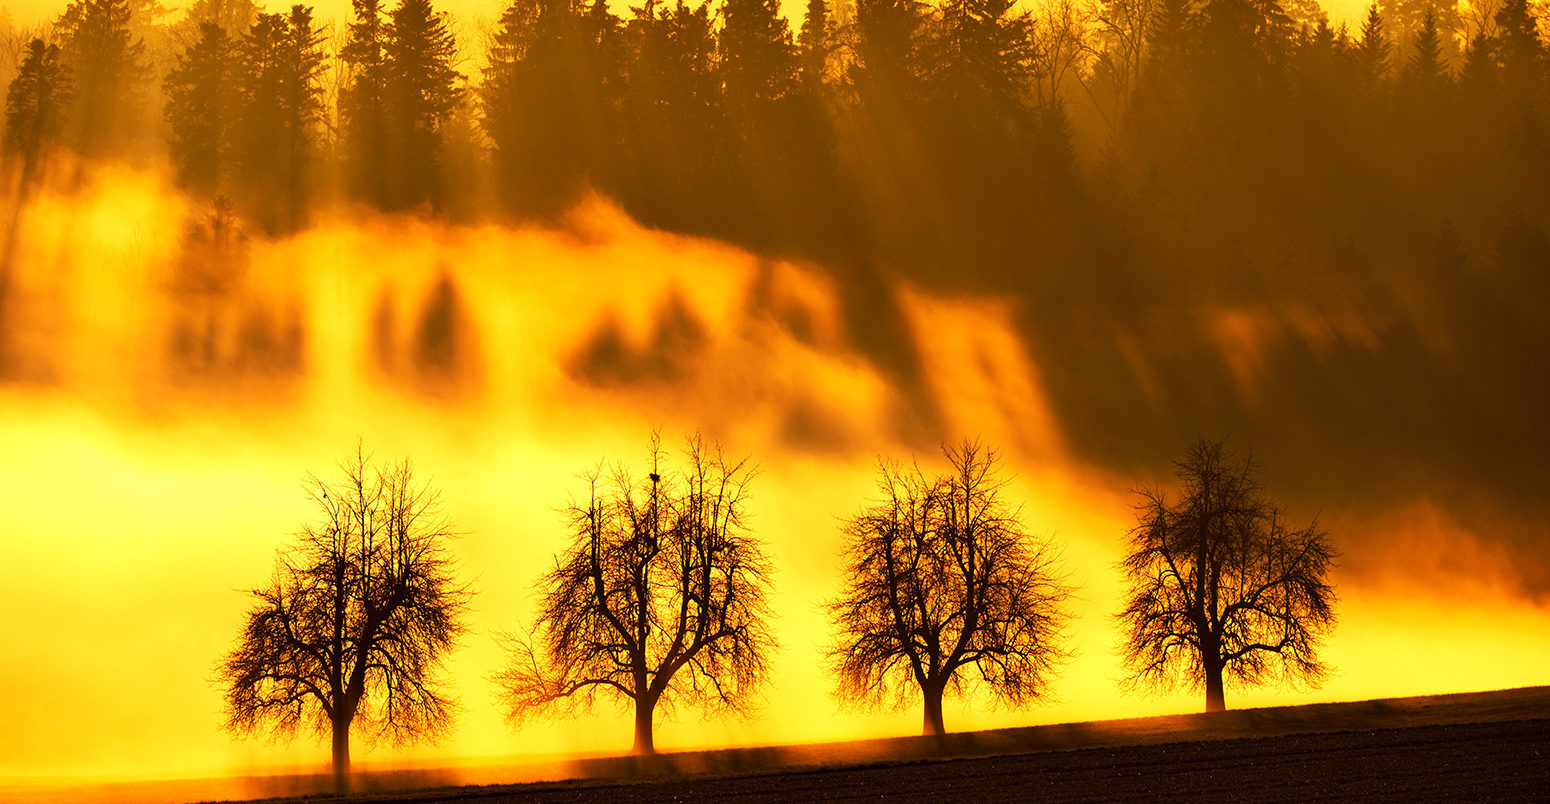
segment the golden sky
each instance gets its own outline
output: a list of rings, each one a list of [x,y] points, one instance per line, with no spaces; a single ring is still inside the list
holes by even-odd
[[[465,26],[464,36],[475,36],[483,23],[494,22],[506,5],[496,0],[439,0],[435,6],[450,13]],[[28,25],[57,16],[67,4],[62,0],[11,0],[1,6],[9,12],[17,23]],[[1328,0],[1324,4],[1334,23],[1357,20],[1365,12],[1366,4],[1358,0]],[[351,6],[349,0],[317,0],[312,4],[320,18],[342,24],[348,19]],[[806,7],[806,0],[782,0],[782,10],[793,25],[793,31],[799,26]],[[627,0],[611,0],[611,5],[618,14],[627,15],[629,7],[638,4]],[[165,0],[163,4],[170,9],[179,10],[189,7],[191,0]],[[259,5],[271,11],[288,8],[290,3],[270,1]],[[1024,3],[1030,8],[1038,8],[1038,3]]]

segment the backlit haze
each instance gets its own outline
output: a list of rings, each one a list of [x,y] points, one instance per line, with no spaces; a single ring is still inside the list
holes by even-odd
[[[884,281],[876,305],[898,310],[900,350],[913,356],[907,373],[858,346],[856,316],[824,267],[759,258],[731,246],[643,229],[603,199],[590,199],[554,225],[518,228],[335,211],[297,235],[251,242],[249,266],[226,301],[191,306],[173,290],[184,228],[207,211],[171,189],[154,169],[62,167],[27,198],[9,231],[12,277],[0,419],[3,560],[0,564],[0,775],[180,776],[323,769],[328,750],[309,736],[283,746],[225,735],[212,668],[237,634],[247,589],[267,581],[276,550],[312,515],[299,485],[309,471],[326,477],[360,437],[379,458],[405,456],[444,493],[444,509],[463,534],[452,547],[475,591],[469,634],[448,668],[464,710],[448,742],[402,750],[358,744],[354,755],[365,768],[533,753],[628,751],[629,716],[602,708],[593,717],[508,730],[487,678],[504,660],[493,632],[523,627],[532,615],[534,582],[565,538],[558,509],[581,487],[574,475],[605,459],[639,465],[652,427],[670,442],[696,427],[762,466],[753,489],[753,526],[777,566],[774,629],[780,639],[764,711],[748,721],[703,721],[690,710],[659,725],[660,749],[820,741],[919,733],[920,711],[873,715],[844,711],[831,698],[818,653],[829,632],[818,604],[837,590],[838,523],[872,495],[877,456],[933,460],[938,439],[976,436],[1004,450],[1028,526],[1060,543],[1077,596],[1071,642],[1078,654],[1053,685],[1056,698],[1026,711],[993,711],[982,701],[948,703],[947,727],[960,730],[1198,710],[1198,695],[1148,698],[1120,694],[1115,629],[1120,541],[1131,517],[1127,488],[1168,481],[1166,461],[1073,438],[1081,408],[1052,402],[1049,377],[1015,324],[1018,301]],[[1550,655],[1543,530],[1534,508],[1505,495],[1425,494],[1425,485],[1367,476],[1339,444],[1265,439],[1268,488],[1302,520],[1318,514],[1344,555],[1337,573],[1340,621],[1323,654],[1337,671],[1319,691],[1227,689],[1232,708],[1543,684]],[[1197,310],[1225,334],[1210,361],[1237,377],[1245,401],[1276,386],[1275,368],[1235,337],[1268,325],[1263,310]],[[210,332],[211,353],[194,367],[175,347],[181,330]],[[1314,321],[1327,328],[1381,326],[1356,313]],[[1195,432],[1158,432],[1164,453]],[[1323,462],[1345,462],[1334,483],[1318,479]],[[1420,451],[1417,476],[1443,477]],[[1134,398],[1138,412],[1177,397]]]

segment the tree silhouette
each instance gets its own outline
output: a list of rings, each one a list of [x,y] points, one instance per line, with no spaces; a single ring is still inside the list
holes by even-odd
[[[797,50],[787,21],[780,14],[778,0],[726,0],[721,9],[723,23],[718,41],[722,81],[728,104],[741,114],[761,114],[765,106],[784,97],[795,88],[798,74]]]
[[[5,144],[7,152],[22,156],[25,174],[30,174],[38,158],[51,146],[58,144],[65,130],[67,113],[73,102],[73,86],[57,45],[45,45],[41,39],[33,39],[28,45],[17,74],[8,86],[6,108]]]
[[[769,563],[758,540],[748,531],[746,503],[752,472],[746,461],[731,462],[696,436],[687,441],[684,466],[675,476],[663,475],[664,453],[653,436],[650,474],[638,479],[619,466],[606,479],[598,469],[586,475],[588,498],[569,507],[570,542],[539,583],[545,594],[531,635],[510,640],[512,663],[496,678],[513,723],[546,712],[568,713],[591,707],[600,694],[634,708],[634,752],[653,753],[653,714],[659,707],[698,706],[709,712],[747,713],[765,679],[767,657],[776,644],[768,629]]]
[[[179,55],[177,63],[167,74],[164,83],[167,100],[165,114],[171,133],[172,157],[177,166],[180,182],[199,193],[212,194],[221,187],[228,170],[229,150],[234,112],[236,57],[225,31],[213,23],[203,23],[199,29],[200,39]]]
[[[1385,33],[1384,22],[1378,3],[1374,2],[1369,7],[1360,30],[1360,37],[1357,42],[1355,56],[1359,66],[1359,73],[1365,89],[1371,90],[1379,85],[1387,76],[1392,46]]]
[[[705,220],[720,181],[725,155],[723,121],[715,68],[716,42],[709,1],[691,6],[680,0],[670,4],[650,0],[633,9],[633,16],[625,25],[625,73],[630,77],[622,98],[623,130],[632,133],[623,143],[626,153],[621,178],[621,194],[650,223],[688,227]]]
[[[819,94],[828,78],[829,59],[834,49],[827,0],[808,0],[799,36],[800,62],[800,77],[804,92],[810,96]]]
[[[240,137],[236,145],[243,181],[258,219],[269,231],[293,230],[304,217],[309,173],[314,156],[315,132],[323,110],[319,77],[323,69],[322,34],[313,24],[311,8],[295,4],[288,15],[261,13],[239,44],[241,74],[238,118]]]
[[[1159,490],[1138,491],[1137,524],[1128,534],[1128,552],[1121,564],[1129,586],[1125,609],[1118,615],[1124,630],[1123,655],[1133,684],[1162,689],[1181,683],[1206,690],[1206,711],[1225,710],[1224,681],[1253,685],[1273,681],[1318,683],[1328,670],[1317,657],[1318,643],[1335,622],[1335,591],[1326,578],[1335,557],[1328,534],[1315,523],[1301,529],[1289,528],[1281,511],[1265,500],[1254,461],[1236,459],[1221,442],[1198,440],[1175,465],[1182,488],[1176,503]]]
[[[1069,616],[1063,606],[1070,592],[1057,570],[1054,548],[1031,535],[1002,495],[1006,484],[997,453],[974,442],[943,448],[952,471],[936,478],[927,478],[916,465],[906,469],[883,464],[879,484],[883,498],[846,522],[843,559],[846,576],[844,593],[826,605],[839,634],[827,654],[837,678],[837,695],[845,704],[903,706],[914,692],[924,699],[924,734],[945,734],[942,705],[945,694],[965,695],[973,684],[981,685],[998,701],[1014,706],[1026,705],[1046,692],[1053,672],[1066,655],[1059,643]]]
[[[501,194],[511,209],[545,215],[572,203],[594,178],[593,173],[613,136],[616,94],[621,90],[617,55],[614,48],[619,23],[601,0],[588,6],[577,0],[514,0],[501,17],[490,47],[480,95],[485,130],[493,146],[493,166]]]
[[[388,204],[387,172],[397,166],[389,163],[387,100],[389,70],[386,46],[389,33],[380,0],[352,0],[353,19],[348,28],[348,38],[339,55],[350,74],[338,100],[343,156],[351,189],[362,198],[380,206]]]
[[[402,0],[391,16],[390,34],[384,45],[386,80],[383,87],[390,130],[388,159],[378,168],[397,180],[385,198],[388,208],[400,208],[428,201],[434,202],[440,199],[441,128],[463,95],[457,85],[462,77],[451,65],[457,49],[444,14],[434,11],[429,0]]]
[[[277,557],[274,577],[266,586],[250,591],[256,603],[247,613],[236,647],[219,663],[216,674],[225,688],[226,729],[244,735],[263,729],[290,738],[300,726],[331,735],[333,770],[341,788],[346,787],[352,727],[376,738],[405,742],[437,738],[448,730],[456,706],[436,681],[440,666],[462,632],[468,592],[454,578],[455,565],[446,548],[453,526],[440,512],[440,494],[427,484],[418,484],[408,461],[376,466],[360,451],[340,465],[343,478],[331,483],[310,475],[305,487],[321,518],[304,526],[293,544]]]
[[[1442,49],[1442,34],[1435,15],[1429,9],[1416,36],[1414,48],[1403,77],[1410,92],[1424,99],[1436,96],[1449,79]]]
[[[1547,63],[1545,46],[1541,39],[1537,21],[1529,9],[1527,0],[1504,0],[1493,17],[1498,30],[1499,50],[1504,82],[1508,90],[1524,101],[1537,99],[1545,84]]]
[[[918,52],[926,5],[918,0],[857,0],[852,46],[854,57],[850,72],[850,79],[863,103],[893,109],[917,99],[920,79],[924,72]]]
[[[132,12],[129,0],[73,0],[55,24],[61,40],[60,51],[76,85],[76,103],[71,122],[70,142],[80,153],[97,156],[114,150],[136,133],[130,130],[132,111],[139,98],[146,72],[144,43],[133,35],[131,28]]]
[[[202,38],[201,27],[206,24],[213,24],[222,29],[233,40],[252,25],[259,10],[252,0],[196,0],[188,8],[183,18],[170,25],[170,38],[173,44],[188,48],[193,46]]]

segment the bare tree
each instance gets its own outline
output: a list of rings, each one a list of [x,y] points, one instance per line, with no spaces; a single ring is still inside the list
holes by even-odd
[[[635,478],[621,465],[605,478],[600,469],[587,474],[588,498],[567,508],[571,541],[539,583],[545,594],[534,630],[526,637],[508,638],[513,657],[496,679],[512,722],[519,724],[538,713],[589,710],[600,694],[635,710],[634,752],[652,754],[654,710],[689,704],[713,713],[747,714],[765,677],[767,656],[777,646],[768,629],[771,568],[759,541],[749,532],[745,508],[752,471],[746,460],[733,463],[697,436],[687,440],[684,469],[674,477],[663,476],[663,451],[653,435],[650,474]]]
[[[1335,590],[1325,577],[1336,556],[1326,532],[1315,522],[1302,529],[1288,528],[1282,513],[1264,498],[1257,465],[1251,459],[1237,460],[1220,441],[1199,440],[1175,466],[1182,486],[1180,499],[1172,504],[1161,490],[1138,491],[1137,525],[1128,533],[1129,552],[1122,564],[1130,589],[1121,618],[1125,635],[1123,653],[1133,684],[1166,690],[1182,682],[1193,689],[1205,688],[1207,712],[1225,710],[1224,680],[1251,685],[1277,680],[1316,685],[1328,672],[1317,656],[1318,643],[1335,622]]]
[[[1055,550],[1048,542],[1030,537],[1019,517],[1001,498],[1005,485],[997,452],[967,441],[956,447],[943,447],[952,473],[929,479],[918,468],[882,464],[879,486],[884,498],[848,521],[844,527],[846,586],[840,597],[826,604],[839,632],[827,655],[838,680],[836,695],[844,704],[903,707],[916,689],[924,700],[924,734],[945,734],[942,710],[944,694],[964,695],[970,683],[979,681],[998,702],[1020,707],[1045,694],[1054,668],[1068,656],[1060,644],[1068,617],[1063,605],[1071,593],[1057,569]]]
[[[251,592],[257,602],[249,611],[236,648],[218,664],[217,675],[225,687],[227,729],[245,735],[267,726],[276,736],[291,737],[301,725],[332,736],[333,773],[343,789],[349,768],[351,727],[363,729],[373,740],[385,737],[399,743],[441,737],[449,726],[456,705],[439,687],[435,675],[460,634],[469,592],[454,580],[455,565],[445,546],[453,534],[450,522],[439,511],[439,494],[427,485],[416,485],[408,461],[373,468],[359,447],[355,456],[341,463],[344,479],[331,484],[310,475],[305,488],[322,515],[298,534],[296,542],[279,555],[271,584]]]

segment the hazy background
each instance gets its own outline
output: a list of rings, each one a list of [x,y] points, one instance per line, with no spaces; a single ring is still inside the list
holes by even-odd
[[[975,436],[1003,450],[1029,527],[1061,544],[1077,597],[1070,663],[1045,704],[1019,713],[949,703],[949,730],[1199,710],[1200,696],[1126,697],[1117,692],[1115,563],[1131,518],[1129,488],[1170,482],[1170,459],[1194,436],[1221,437],[1260,460],[1271,495],[1303,522],[1318,516],[1340,551],[1338,626],[1323,654],[1337,671],[1320,690],[1227,690],[1229,707],[1473,690],[1543,683],[1550,650],[1550,434],[1542,416],[1550,377],[1550,77],[1543,30],[1503,25],[1509,4],[1393,3],[1383,59],[1360,57],[1359,9],[1276,2],[1116,0],[1065,9],[1156,12],[1147,56],[1123,64],[1124,38],[1089,16],[1077,25],[1050,3],[997,21],[1024,41],[987,63],[958,57],[936,16],[893,64],[863,59],[837,3],[834,48],[810,71],[786,30],[759,65],[780,91],[730,76],[726,54],[701,41],[694,93],[654,83],[663,53],[623,56],[628,82],[600,81],[564,47],[489,73],[523,79],[514,101],[465,92],[437,132],[438,179],[390,205],[351,195],[348,169],[420,175],[411,160],[356,163],[338,113],[345,4],[328,4],[318,114],[302,121],[311,159],[281,164],[265,136],[198,190],[183,172],[161,88],[185,30],[156,30],[143,74],[100,81],[89,101],[116,124],[62,133],[63,149],[11,156],[0,193],[0,696],[0,775],[179,776],[322,768],[327,754],[315,740],[280,747],[224,735],[213,665],[235,638],[251,589],[310,515],[300,484],[363,443],[381,458],[411,457],[463,534],[453,548],[476,592],[468,637],[448,670],[466,710],[449,741],[436,747],[355,749],[365,767],[547,752],[626,751],[631,731],[623,712],[508,731],[487,678],[503,661],[493,634],[528,622],[536,579],[565,540],[559,510],[599,460],[640,462],[653,427],[670,443],[696,428],[761,465],[752,512],[776,566],[777,655],[765,711],[747,722],[702,722],[690,711],[658,727],[660,749],[916,734],[920,713],[847,713],[831,699],[819,656],[829,631],[818,606],[835,591],[839,522],[870,499],[878,457],[934,461],[939,442]],[[465,88],[479,88],[494,6],[448,3]],[[13,6],[0,54],[8,62],[59,6]],[[501,133],[479,116],[508,101],[523,125]],[[1448,26],[1423,48],[1417,11],[1445,12]],[[286,197],[267,181],[285,169],[311,190]],[[247,110],[234,137],[279,114]],[[807,6],[782,8],[796,30]]]
[[[486,678],[503,660],[491,632],[518,627],[531,615],[532,583],[565,539],[558,510],[579,487],[573,475],[603,459],[639,462],[652,426],[670,438],[697,427],[763,466],[754,488],[754,526],[775,559],[779,639],[767,711],[748,722],[702,722],[689,711],[658,727],[660,748],[845,739],[918,732],[920,713],[846,714],[830,698],[817,654],[828,632],[817,605],[837,588],[838,521],[869,499],[876,456],[932,459],[932,440],[969,434],[1004,448],[1028,525],[1061,543],[1078,596],[1072,643],[1079,655],[1054,685],[1057,698],[1026,712],[990,712],[981,701],[948,705],[952,730],[1198,710],[1197,694],[1149,699],[1120,696],[1111,620],[1119,595],[1113,567],[1129,517],[1127,487],[1168,481],[1162,470],[1121,469],[1081,456],[1014,324],[1010,302],[973,294],[941,295],[899,281],[885,288],[919,357],[916,400],[852,344],[831,280],[819,268],[757,258],[727,245],[643,230],[601,201],[584,204],[558,229],[460,226],[402,219],[325,220],[300,235],[254,244],[244,295],[270,311],[299,310],[306,337],[302,372],[186,376],[165,355],[180,314],[164,288],[185,202],[153,173],[103,168],[69,191],[39,191],[24,207],[15,247],[40,377],[0,390],[5,559],[0,568],[0,688],[5,690],[0,772],[10,775],[192,775],[322,768],[327,751],[307,738],[285,748],[223,735],[212,665],[234,639],[246,601],[239,590],[264,583],[277,550],[310,515],[299,485],[307,472],[326,474],[360,437],[381,457],[405,455],[444,492],[445,510],[465,534],[453,547],[476,591],[470,634],[449,669],[466,711],[449,743],[404,751],[355,749],[365,767],[536,752],[628,750],[630,723],[620,712],[508,732]],[[1321,516],[1345,555],[1338,573],[1340,624],[1325,651],[1337,672],[1319,692],[1228,690],[1230,707],[1541,684],[1550,648],[1550,617],[1515,545],[1540,542],[1538,530],[1512,535],[1493,519],[1447,507],[1422,492],[1376,496],[1361,485],[1286,495],[1286,461],[1265,461],[1268,484],[1301,517]],[[444,277],[455,283],[452,345],[428,360],[421,336]],[[1307,443],[1305,461],[1349,461],[1338,443]],[[615,371],[635,365],[633,380],[597,380],[604,354]],[[912,410],[924,400],[932,412],[929,426]]]

